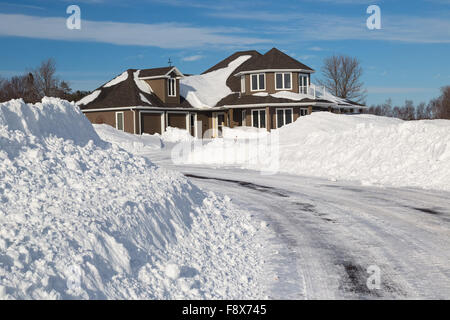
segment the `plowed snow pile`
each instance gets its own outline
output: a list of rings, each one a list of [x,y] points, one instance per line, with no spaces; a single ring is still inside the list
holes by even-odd
[[[446,120],[403,121],[396,119],[367,115],[339,115],[326,112],[318,112],[308,116],[301,117],[295,122],[270,133],[262,133],[259,148],[255,136],[256,131],[243,130],[242,128],[224,130],[224,139],[217,139],[202,147],[198,146],[184,158],[187,163],[221,165],[236,165],[240,167],[261,170],[270,165],[279,171],[300,175],[322,177],[333,180],[354,180],[370,185],[402,186],[444,190],[450,191],[450,121]],[[278,147],[270,146],[271,141],[279,141]]]
[[[229,200],[204,193],[177,173],[160,169],[144,158],[134,156],[123,150],[100,139],[89,122],[75,105],[58,99],[44,98],[42,103],[30,106],[19,99],[0,104],[0,298],[25,298],[30,299],[53,298],[264,298],[260,278],[262,271],[263,252],[257,240],[260,235],[257,222],[253,222],[247,213],[238,211]]]

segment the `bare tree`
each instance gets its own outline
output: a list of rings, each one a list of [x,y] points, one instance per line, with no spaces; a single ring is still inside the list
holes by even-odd
[[[428,119],[431,117],[428,113],[427,115],[427,108],[425,103],[423,102],[416,107],[416,119],[419,120]]]
[[[56,75],[56,62],[52,59],[44,60],[39,67],[23,75],[14,76],[9,79],[0,78],[0,101],[9,101],[7,100],[22,98],[25,102],[32,103],[40,101],[45,96],[51,96],[76,101],[85,95],[85,92],[78,91],[73,93],[68,82],[66,81],[61,81]]]
[[[363,72],[362,68],[358,59],[356,58],[343,55],[335,55],[325,59],[322,69],[322,75],[323,79],[319,80],[319,84],[323,86],[334,95],[343,98],[353,100],[359,103],[364,103],[366,96],[366,92],[363,88],[363,83],[361,79]]]
[[[406,100],[404,105],[402,109],[403,116],[402,119],[405,120],[415,120],[416,114],[416,110],[414,106],[413,101],[409,100]]]
[[[56,75],[56,63],[54,59],[50,58],[42,62],[38,68],[33,71],[33,75],[34,87],[38,94],[41,98],[45,96],[55,96],[58,94],[58,90],[60,83],[60,81]]]
[[[432,110],[433,110],[434,116],[435,118],[446,119],[450,119],[450,86],[446,86],[442,88],[441,89],[441,94],[438,98],[431,100],[429,105]]]

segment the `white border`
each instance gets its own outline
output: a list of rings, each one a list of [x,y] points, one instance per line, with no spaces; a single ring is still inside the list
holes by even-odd
[[[260,124],[259,118],[261,116],[259,115],[260,111],[264,111],[265,115],[265,128],[263,129],[267,129],[268,126],[267,123],[268,120],[267,111],[268,110],[260,108],[258,109],[251,109],[251,127],[254,127],[253,124],[254,123],[253,118],[253,111],[258,111],[258,126],[257,128],[261,129]]]
[[[182,73],[174,66],[173,68],[169,70],[166,74],[162,75],[153,76],[145,77],[138,77],[138,79],[143,80],[148,80],[162,78],[170,78],[169,74],[174,70],[175,70],[178,75],[179,76],[175,78],[177,79],[181,79],[180,78],[184,77],[184,74]],[[143,70],[139,70],[140,72]]]
[[[276,91],[285,90],[292,90],[293,86],[293,73],[291,72],[277,72],[275,73],[274,74],[274,86]],[[282,88],[277,88],[276,80],[276,76],[277,74],[281,74],[282,76]],[[284,76],[286,74],[290,74],[290,79],[291,77],[290,83],[290,88],[284,87],[285,83]]]
[[[283,110],[283,126],[286,125],[286,115],[285,110],[290,110],[291,112],[291,123],[295,122],[294,121],[293,116],[294,118],[293,108],[277,108],[275,109],[276,121],[276,129],[278,129],[278,110]]]
[[[140,111],[139,120],[139,126],[140,132],[139,134],[143,135],[142,128],[142,114],[148,113],[152,114],[157,113],[159,113],[161,117],[161,134],[165,132],[164,117],[164,111]]]
[[[243,75],[241,77],[241,93],[245,93],[246,91],[246,77],[247,76]]]
[[[267,80],[266,73],[252,73],[250,76],[250,88],[251,92],[264,91],[268,90],[267,89],[267,85],[266,84]],[[252,84],[252,76],[257,75],[257,86],[259,89],[260,85],[259,87],[260,82],[259,77],[261,74],[264,75],[264,89],[260,89],[254,90]]]
[[[115,112],[115,126],[117,130],[125,132],[125,116],[123,111],[118,111],[120,112]],[[123,128],[122,130],[118,129],[118,114],[122,114],[122,119],[123,123],[122,124]]]
[[[218,116],[219,114],[223,114],[224,118],[224,120],[226,119],[224,111],[220,111],[216,112],[213,112],[213,132],[214,138],[218,138],[219,136],[218,125]],[[223,135],[223,130],[222,133]],[[226,126],[225,124],[224,126]],[[223,129],[223,126],[222,127]]]
[[[167,81],[167,93],[168,97],[177,97],[177,79],[175,78],[168,78]],[[173,95],[169,94],[170,92],[170,81],[173,80],[174,82],[174,87],[173,89],[174,93]]]

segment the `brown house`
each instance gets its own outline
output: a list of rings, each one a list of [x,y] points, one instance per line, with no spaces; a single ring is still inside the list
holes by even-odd
[[[105,123],[127,132],[136,134],[149,133],[163,133],[167,127],[175,127],[188,130],[194,137],[221,137],[222,127],[251,126],[271,130],[293,122],[299,117],[307,115],[315,111],[325,111],[353,113],[362,111],[365,107],[344,99],[338,98],[311,83],[311,75],[314,70],[275,48],[262,55],[256,51],[247,51],[237,52],[223,60],[200,75],[185,76],[175,67],[169,67],[140,70],[130,69],[104,85],[77,103],[83,112],[92,123]]]

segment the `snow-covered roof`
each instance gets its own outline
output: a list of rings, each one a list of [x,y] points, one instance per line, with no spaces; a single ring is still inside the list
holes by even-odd
[[[179,73],[175,67],[169,67],[167,68],[161,68],[140,70],[130,69],[124,72],[112,80],[103,85],[87,96],[77,102],[77,105],[84,110],[87,109],[107,108],[126,107],[165,107],[166,105],[153,91],[148,82],[141,79],[142,75],[159,74],[163,76],[168,73],[174,72]],[[174,107],[191,107],[183,98],[181,103]]]
[[[215,106],[223,98],[232,93],[231,89],[226,84],[227,80],[239,66],[252,57],[251,55],[243,55],[230,62],[227,66],[204,74],[191,76],[183,78],[180,82],[180,93],[193,107],[200,108],[210,108]]]

